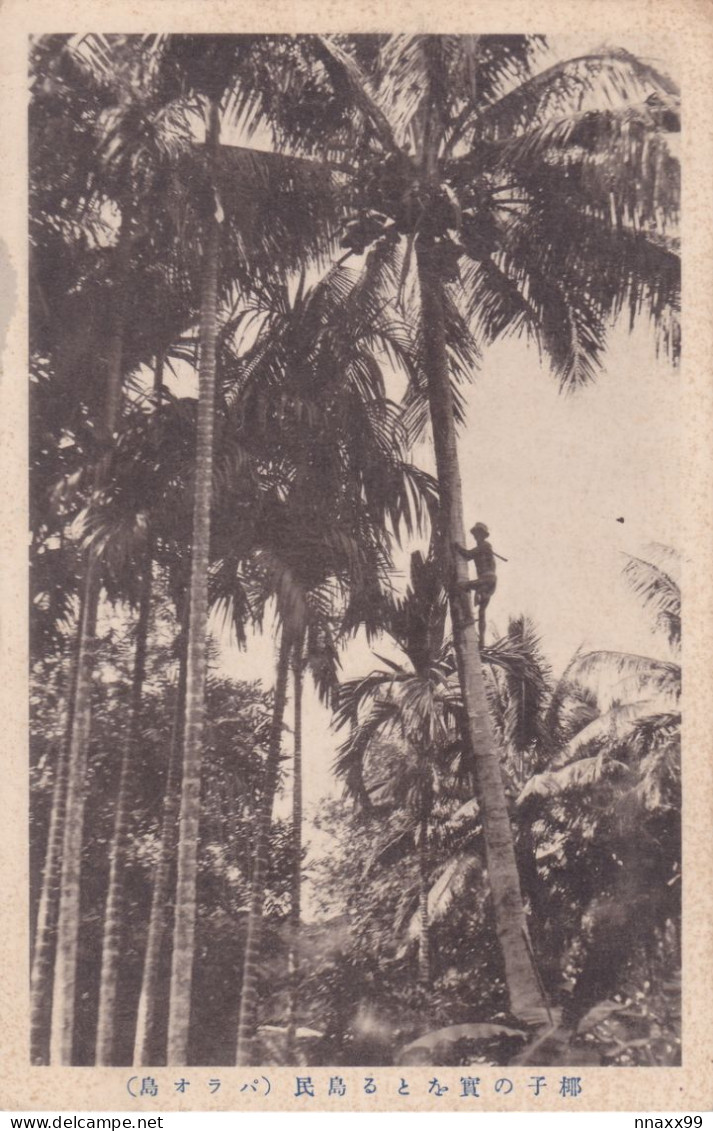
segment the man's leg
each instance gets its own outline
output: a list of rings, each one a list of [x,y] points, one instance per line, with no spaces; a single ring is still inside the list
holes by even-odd
[[[489,599],[486,597],[481,596],[478,605],[479,648],[481,652],[484,646],[485,628],[485,614]]]

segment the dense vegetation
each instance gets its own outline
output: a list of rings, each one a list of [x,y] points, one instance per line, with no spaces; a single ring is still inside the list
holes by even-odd
[[[680,599],[675,551],[656,545],[624,570],[665,644],[661,657],[582,653],[555,680],[533,624],[516,617],[502,638],[479,646],[468,582],[457,430],[468,410],[468,383],[489,343],[509,332],[535,340],[564,390],[594,380],[616,320],[650,321],[659,348],[678,358],[678,167],[668,142],[679,127],[677,88],[667,77],[620,49],[553,63],[540,37],[46,36],[32,43],[30,125],[32,728],[32,1058],[35,1063],[476,1063],[677,1063],[680,948]],[[327,803],[319,822],[331,848],[309,868],[321,915],[304,920],[302,696],[308,679],[333,712],[345,803]],[[276,626],[273,691],[220,676],[220,637],[248,644],[266,618]],[[375,643],[378,668],[358,680],[340,681],[339,654],[361,630]],[[291,729],[291,820],[272,819]],[[415,441],[432,441],[434,476],[412,461]],[[398,586],[395,548],[412,549],[407,589]],[[377,641],[389,638],[403,660],[382,659]]]

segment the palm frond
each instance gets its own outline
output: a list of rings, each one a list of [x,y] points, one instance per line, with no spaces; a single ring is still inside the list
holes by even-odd
[[[482,860],[471,853],[461,852],[452,857],[442,868],[438,876],[428,889],[428,916],[430,925],[444,921],[453,906],[473,884],[474,879],[482,875]],[[418,939],[420,924],[420,918],[417,911],[412,917],[407,928],[407,937],[412,941]]]
[[[369,785],[366,779],[366,767],[370,752],[376,738],[387,736],[398,724],[398,709],[392,701],[382,700],[373,704],[367,717],[339,748],[334,764],[334,772],[336,776],[343,779],[346,793],[366,809],[370,808],[372,804]]]
[[[577,57],[557,63],[528,78],[483,109],[477,124],[479,137],[503,138],[530,129],[546,118],[557,117],[563,110],[579,112],[585,99],[607,97],[608,102],[639,102],[654,92],[666,98],[678,98],[678,87],[667,75],[623,49],[610,49]]]
[[[612,675],[624,676],[628,688],[639,694],[647,691],[650,697],[655,693],[674,699],[679,698],[681,687],[681,667],[676,663],[645,656],[611,651],[601,650],[581,654],[572,670],[574,676],[586,677],[593,674],[605,677]],[[625,694],[621,681],[615,685],[617,696],[621,699]]]
[[[546,771],[531,778],[522,790],[517,800],[518,807],[523,808],[539,804],[543,801],[569,793],[588,789],[601,783],[629,777],[631,772],[626,764],[600,754],[592,757],[581,758],[556,771]]]
[[[650,551],[659,557],[661,563],[627,555],[628,560],[623,572],[632,589],[655,614],[655,623],[666,631],[671,646],[679,646],[681,637],[681,597],[680,586],[676,576],[680,567],[680,560],[675,551],[668,547],[653,546]]]
[[[610,746],[619,745],[629,736],[634,728],[642,719],[658,712],[661,705],[659,699],[642,699],[634,702],[616,704],[598,716],[590,723],[579,731],[569,742],[565,748],[562,758],[570,759],[591,743],[604,743]]]

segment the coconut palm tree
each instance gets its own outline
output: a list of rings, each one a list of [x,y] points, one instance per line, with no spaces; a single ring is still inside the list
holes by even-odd
[[[654,543],[648,550],[648,559],[628,555],[623,574],[633,592],[653,615],[652,629],[666,634],[669,650],[669,656],[654,657],[600,650],[579,655],[572,673],[583,682],[603,675],[605,682],[615,681],[610,693],[611,705],[575,735],[566,748],[565,757],[568,762],[589,744],[599,739],[611,745],[626,738],[629,733],[647,723],[644,729],[655,729],[655,720],[659,718],[664,732],[668,731],[671,720],[678,718],[681,688],[680,646],[681,630],[680,557],[673,548]]]
[[[545,873],[551,906],[550,918],[558,923],[560,954],[572,937],[582,936],[580,970],[568,1009],[574,1020],[611,993],[623,966],[638,948],[655,949],[668,923],[677,923],[680,910],[680,668],[675,658],[680,644],[680,592],[677,579],[678,558],[669,547],[653,546],[647,559],[629,557],[623,571],[633,590],[654,614],[654,626],[664,630],[673,656],[664,660],[599,650],[576,657],[570,669],[585,686],[589,679],[603,698],[606,682],[615,683],[599,712],[565,743],[550,769],[533,776],[519,794],[518,808],[524,823],[542,822],[534,838],[539,870]],[[565,908],[577,907],[574,918]]]
[[[549,356],[563,386],[574,387],[593,378],[604,347],[607,323],[627,302],[633,318],[646,308],[674,355],[677,349],[678,262],[671,233],[678,207],[677,166],[666,145],[666,132],[678,129],[677,90],[667,78],[623,51],[607,51],[536,70],[537,36],[407,36],[321,39],[314,47],[337,96],[351,98],[355,127],[349,135],[341,115],[327,148],[352,170],[354,216],[342,243],[357,254],[376,241],[392,247],[405,293],[412,255],[420,306],[423,378],[420,392],[428,404],[440,491],[439,558],[450,603],[456,655],[467,719],[467,741],[476,766],[488,855],[488,871],[513,1012],[523,1017],[542,1015],[542,999],[524,936],[523,907],[496,746],[490,726],[473,618],[465,590],[467,564],[453,548],[463,542],[463,513],[448,332],[459,303],[483,341],[514,330],[530,332]],[[602,96],[613,104],[602,109]]]

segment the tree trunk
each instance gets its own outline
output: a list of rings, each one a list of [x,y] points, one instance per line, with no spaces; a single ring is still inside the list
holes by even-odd
[[[473,762],[483,822],[487,864],[498,938],[501,946],[512,1013],[524,1020],[547,1020],[545,1007],[525,937],[525,917],[515,857],[513,835],[507,808],[499,754],[491,727],[471,601],[462,587],[468,580],[467,562],[454,550],[454,543],[464,544],[462,493],[447,353],[442,285],[430,245],[422,243],[417,254],[430,411],[440,497],[440,560],[449,600],[460,684],[464,702],[466,739]]]
[[[197,854],[200,810],[200,776],[204,723],[209,560],[218,316],[218,272],[220,229],[217,196],[220,122],[218,102],[209,102],[209,117],[206,135],[206,150],[209,173],[215,196],[210,205],[215,210],[208,219],[201,288],[199,394],[190,591],[190,605],[182,783],[177,867],[176,904],[171,978],[167,1058],[170,1065],[185,1066],[187,1062],[196,911]]]
[[[270,826],[279,765],[291,646],[287,631],[283,627],[279,653],[274,694],[273,712],[265,774],[265,781],[256,832],[241,993],[236,1060],[238,1067],[253,1064],[253,1044],[257,1007],[257,983],[262,935],[262,914],[264,901]]]
[[[159,855],[155,870],[145,955],[136,1026],[133,1057],[133,1066],[160,1064],[158,1015],[159,1011],[158,994],[164,941],[169,927],[168,916],[172,866],[175,856],[181,795],[181,755],[186,692],[188,626],[188,601],[183,619],[180,645],[178,682],[165,789]]]
[[[49,1062],[49,1018],[52,963],[55,950],[62,843],[66,797],[68,750],[66,742],[62,742],[59,752],[52,798],[52,805],[42,877],[42,883],[33,950],[30,983],[30,1027],[31,1061],[32,1065],[43,1065]]]
[[[290,950],[288,960],[288,967],[290,984],[286,1044],[286,1064],[297,1064],[295,1044],[299,998],[299,976],[302,866],[302,750],[303,642],[301,638],[295,645],[293,656],[294,721],[292,845],[292,868],[290,927]]]
[[[76,972],[80,919],[80,886],[87,750],[91,726],[91,697],[96,623],[101,583],[100,561],[92,554],[86,554],[81,617],[71,734],[68,756],[67,789],[62,848],[62,861],[53,993],[50,1062],[55,1064],[71,1065],[73,1052]],[[100,490],[106,475],[107,461],[118,420],[122,389],[124,333],[134,231],[133,209],[127,208],[123,216],[118,238],[116,272],[106,359],[107,380],[103,419],[97,432],[106,450],[95,475],[95,486]]]
[[[113,1064],[113,1052],[116,997],[120,965],[125,897],[125,874],[128,832],[132,797],[131,778],[138,747],[141,700],[145,675],[148,635],[151,606],[152,568],[152,548],[150,540],[146,550],[140,597],[130,709],[129,733],[123,748],[110,854],[110,870],[103,932],[95,1063],[102,1066]]]
[[[428,823],[425,817],[420,820],[419,859],[419,942],[418,965],[419,980],[423,986],[429,986],[431,981],[430,932],[428,901],[429,848],[428,843]]]
[[[55,956],[65,812],[66,806],[68,764],[77,673],[77,657],[78,639],[75,639],[66,699],[68,704],[64,734],[58,755],[42,878],[41,890],[33,943],[30,985],[31,994],[30,1025],[31,1063],[35,1065],[49,1064],[51,1011],[52,969]],[[81,630],[83,615],[80,609],[79,625]]]
[[[68,1065],[72,1063],[74,1030],[75,993],[80,911],[80,882],[87,753],[91,721],[91,696],[96,634],[96,625],[101,582],[99,561],[92,555],[87,558],[79,633],[77,668],[70,740],[67,761],[67,781],[62,834],[60,891],[58,911],[50,1044],[50,1063]]]

